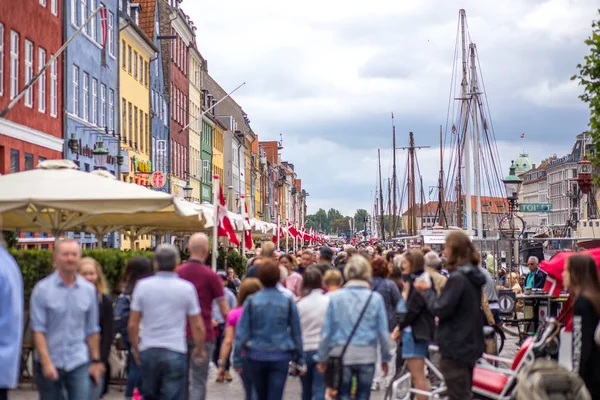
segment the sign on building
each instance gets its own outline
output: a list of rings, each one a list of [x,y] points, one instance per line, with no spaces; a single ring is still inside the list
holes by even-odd
[[[519,205],[519,211],[524,213],[527,212],[536,212],[540,213],[548,212],[552,211],[552,204],[550,203],[523,203]]]

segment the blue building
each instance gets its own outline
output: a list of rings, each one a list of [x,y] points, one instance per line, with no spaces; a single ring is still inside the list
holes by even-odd
[[[163,53],[164,49],[159,38],[160,34],[160,15],[158,2],[163,0],[143,0],[139,2],[141,6],[140,15],[140,27],[153,42],[159,50],[158,54],[151,60],[150,67],[150,80],[151,122],[151,134],[152,138],[151,149],[151,159],[153,168],[153,172],[162,172],[164,179],[163,181],[164,185],[160,188],[155,187],[154,189],[169,193],[169,186],[168,179],[170,168],[170,161],[169,157],[170,153],[169,145],[170,125],[170,105],[168,96],[165,96],[165,77],[163,71]]]
[[[86,25],[82,33],[73,40],[65,51],[63,99],[64,116],[63,131],[68,144],[65,157],[73,161],[84,171],[92,171],[97,167],[94,162],[93,151],[100,144],[109,151],[108,162],[104,167],[110,172],[120,178],[121,166],[118,161],[120,152],[119,127],[119,66],[118,0],[64,0],[64,41],[68,40],[75,32],[101,4],[107,7],[107,40],[106,49],[102,49],[100,13]],[[83,234],[74,236],[86,247],[90,247],[96,240],[93,235]],[[117,246],[116,240],[105,237],[108,246]]]

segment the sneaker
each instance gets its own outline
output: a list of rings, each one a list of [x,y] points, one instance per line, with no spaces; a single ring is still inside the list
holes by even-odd
[[[230,371],[225,371],[224,375],[225,379],[227,382],[231,382],[233,380]]]
[[[380,390],[380,386],[379,382],[374,382],[371,387],[371,391],[378,391]]]

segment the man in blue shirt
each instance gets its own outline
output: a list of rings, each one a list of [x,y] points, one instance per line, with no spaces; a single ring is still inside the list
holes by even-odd
[[[79,243],[71,239],[58,239],[55,244],[53,263],[55,272],[38,282],[33,289],[30,301],[30,314],[35,350],[34,354],[36,382],[41,400],[52,400],[56,399],[75,400],[88,399],[90,395],[90,378],[98,383],[104,371],[104,365],[100,358],[99,344],[100,338],[99,334],[98,299],[95,287],[77,274],[78,263],[81,257]]]
[[[21,273],[17,264],[14,259],[5,248],[0,237],[0,333],[0,379],[0,400],[7,400],[8,390],[16,387],[18,382],[23,328],[23,282]]]

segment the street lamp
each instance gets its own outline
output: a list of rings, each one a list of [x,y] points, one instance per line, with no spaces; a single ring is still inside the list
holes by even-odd
[[[510,227],[511,239],[513,246],[513,257],[508,257],[508,262],[510,262],[509,271],[512,275],[512,258],[514,257],[514,262],[518,264],[518,244],[515,235],[515,225],[514,223],[515,215],[518,205],[518,193],[522,183],[522,181],[515,173],[515,167],[513,161],[509,170],[509,174],[503,181],[505,188],[508,204],[508,216]]]
[[[103,147],[103,138],[99,137],[96,144],[96,148],[92,152],[96,169],[106,170],[106,163],[108,158],[109,152],[106,148]]]
[[[79,150],[78,141],[75,135],[75,133],[71,133],[71,137],[68,141],[68,148],[74,153],[78,153]]]
[[[183,189],[184,193],[184,199],[189,202],[191,201],[192,197],[193,188],[190,184],[190,182],[188,178],[186,185]]]

